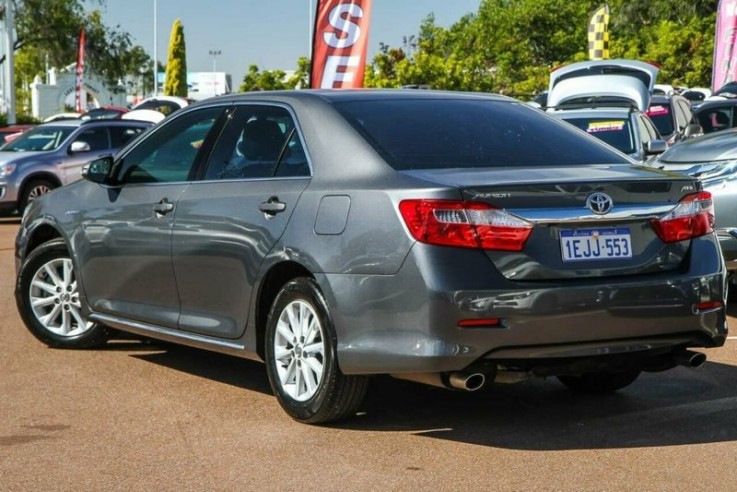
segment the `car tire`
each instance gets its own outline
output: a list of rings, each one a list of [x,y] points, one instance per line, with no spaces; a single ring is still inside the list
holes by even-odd
[[[367,376],[346,376],[341,372],[337,362],[335,330],[324,298],[314,280],[307,278],[297,278],[287,283],[278,294],[268,316],[265,341],[265,356],[269,381],[278,401],[287,414],[297,421],[312,424],[333,422],[354,415],[366,394],[368,380]]]
[[[19,312],[27,328],[36,338],[50,347],[76,349],[99,347],[105,344],[112,331],[105,326],[89,322],[83,317],[78,285],[70,256],[63,240],[57,239],[43,244],[29,254],[21,267],[16,286],[16,301]]]
[[[44,179],[34,179],[24,185],[22,195],[20,198],[18,205],[18,212],[22,215],[25,209],[32,201],[56,188],[56,185],[49,181]]]
[[[642,371],[635,369],[617,372],[588,373],[578,376],[567,375],[558,377],[559,381],[570,389],[582,393],[597,393],[601,394],[614,392],[632,384],[640,375]]]

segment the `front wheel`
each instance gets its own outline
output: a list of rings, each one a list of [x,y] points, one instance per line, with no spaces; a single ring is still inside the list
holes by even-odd
[[[348,417],[356,412],[366,393],[368,378],[364,376],[345,376],[337,366],[335,331],[324,299],[314,280],[307,278],[298,278],[287,283],[278,294],[269,314],[266,330],[266,364],[270,384],[282,408],[293,418],[301,422],[313,424],[326,423]]]
[[[34,179],[25,186],[18,205],[18,212],[22,215],[26,207],[37,198],[53,190],[56,186],[48,180],[42,179]]]
[[[569,388],[575,391],[585,393],[611,393],[630,385],[639,377],[641,371],[634,369],[617,372],[604,372],[588,373],[577,376],[558,376],[559,381]]]
[[[89,348],[103,345],[109,337],[109,331],[107,327],[90,322],[83,317],[78,284],[71,259],[63,241],[56,239],[43,244],[33,251],[24,262],[21,268],[16,287],[16,301],[20,315],[30,332],[38,339],[49,346],[61,348]]]

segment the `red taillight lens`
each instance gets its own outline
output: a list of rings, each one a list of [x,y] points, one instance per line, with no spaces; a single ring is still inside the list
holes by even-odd
[[[711,193],[704,191],[685,196],[674,209],[662,217],[652,222],[654,228],[659,237],[666,243],[676,242],[702,236],[713,232],[715,219],[713,203]]]
[[[419,241],[430,244],[496,250],[521,251],[533,228],[532,224],[505,211],[484,203],[440,200],[404,200],[399,205],[400,212],[413,237]]]

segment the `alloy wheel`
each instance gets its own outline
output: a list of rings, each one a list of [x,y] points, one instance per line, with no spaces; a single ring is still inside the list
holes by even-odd
[[[297,401],[306,401],[313,397],[317,391],[323,378],[325,355],[326,350],[323,330],[317,314],[311,305],[301,300],[296,300],[286,305],[282,311],[278,320],[274,340],[274,348],[275,364],[281,388],[293,399]]]
[[[29,296],[31,308],[34,315],[46,330],[59,336],[66,337],[74,337],[82,334],[89,330],[94,324],[85,320],[82,314],[77,283],[74,274],[71,259],[67,258],[57,258],[43,264],[35,273],[31,282]]]

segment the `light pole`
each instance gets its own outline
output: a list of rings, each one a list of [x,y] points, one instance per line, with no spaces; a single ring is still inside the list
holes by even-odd
[[[212,72],[215,73],[216,71],[216,57],[222,54],[222,50],[209,50],[209,54],[213,57],[213,67]]]
[[[153,74],[154,78],[153,85],[153,95],[156,96],[158,95],[158,70],[157,47],[157,0],[153,0],[153,9],[154,7],[153,16]]]

